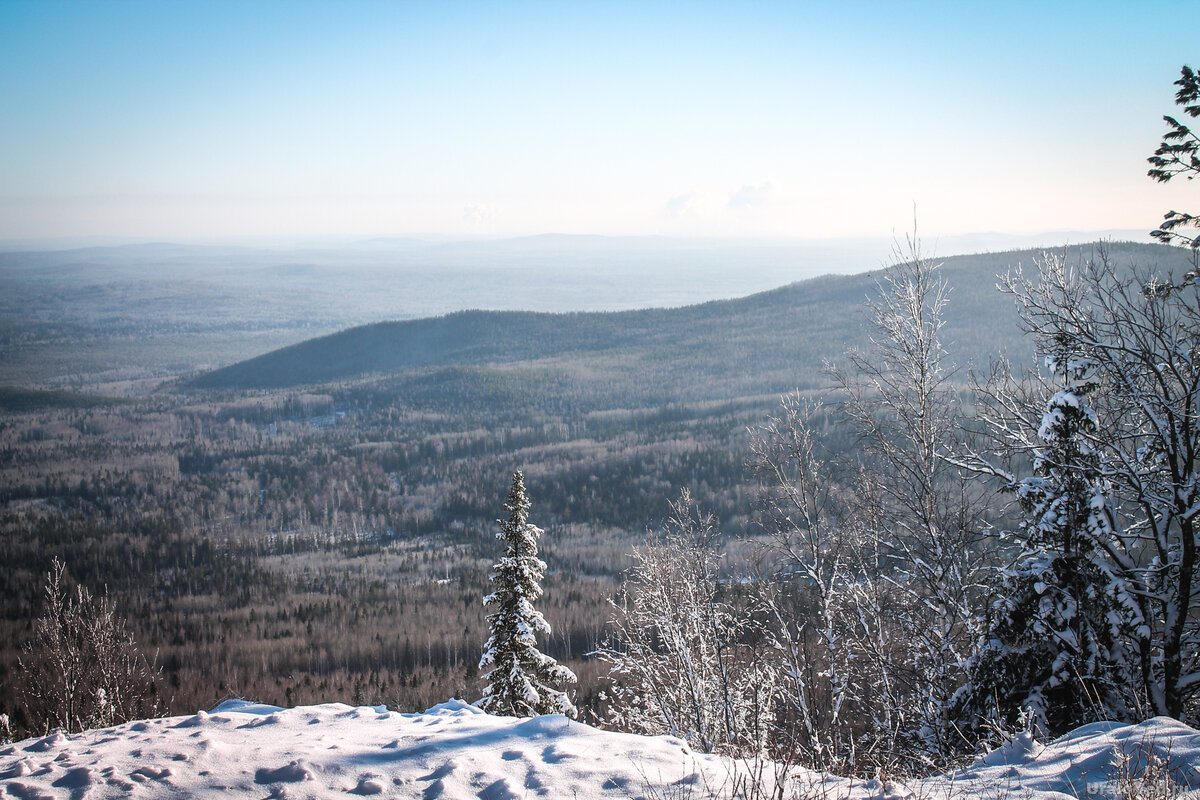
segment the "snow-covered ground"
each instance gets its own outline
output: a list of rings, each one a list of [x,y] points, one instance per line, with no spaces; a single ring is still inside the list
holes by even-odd
[[[143,721],[72,735],[55,734],[0,747],[0,793],[14,798],[195,797],[301,798],[373,795],[431,800],[541,798],[644,798],[666,800],[730,796],[752,765],[694,752],[681,740],[602,731],[555,715],[524,719],[490,716],[460,701],[450,701],[421,714],[399,714],[380,707],[352,707],[336,704],[286,709],[230,700],[209,713]],[[1200,733],[1173,720],[1159,718],[1136,726],[1103,723],[1087,726],[1045,746],[1022,738],[955,774],[903,784],[852,781],[803,772],[792,779],[789,795],[825,799],[911,796],[915,799],[980,796],[991,800],[1110,796],[1135,794],[1118,786],[1121,776],[1140,771],[1149,752],[1163,761],[1177,786],[1200,785]]]

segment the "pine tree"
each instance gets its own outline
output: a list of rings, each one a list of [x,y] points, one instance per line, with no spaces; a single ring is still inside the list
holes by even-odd
[[[540,583],[547,565],[537,557],[537,540],[543,531],[528,522],[529,501],[526,496],[522,472],[516,471],[505,508],[509,513],[496,536],[506,544],[505,554],[493,567],[494,592],[484,598],[484,605],[496,608],[487,618],[491,632],[479,665],[481,670],[491,667],[482,677],[488,683],[477,705],[487,713],[525,717],[553,713],[575,716],[576,709],[565,692],[554,687],[577,680],[571,671],[537,649],[536,633],[550,634],[550,626],[532,604],[543,594]]]
[[[1189,127],[1170,115],[1162,117],[1170,129],[1163,135],[1162,142],[1148,161],[1152,165],[1147,175],[1159,182],[1167,182],[1180,175],[1192,181],[1200,172],[1200,137]],[[1158,229],[1150,232],[1151,236],[1165,244],[1181,244],[1200,251],[1200,235],[1182,234],[1181,229],[1200,228],[1200,216],[1172,210],[1166,214]],[[1200,117],[1200,74],[1185,64],[1181,70],[1181,77],[1173,84],[1179,87],[1175,101],[1190,118]],[[1192,281],[1198,276],[1194,269],[1191,274]]]
[[[1046,360],[1052,372],[1058,376],[1063,387],[1048,399],[1037,436],[1045,445],[1034,453],[1034,474],[1013,486],[1028,517],[1017,533],[1023,549],[1014,566],[1005,572],[1003,598],[995,605],[986,642],[969,664],[970,681],[959,694],[959,708],[969,726],[978,727],[986,718],[1011,730],[1024,713],[1036,734],[1056,736],[1086,721],[1122,715],[1111,686],[1115,678],[1111,601],[1105,590],[1110,580],[1098,562],[1099,547],[1112,536],[1112,522],[1101,456],[1088,439],[1097,429],[1096,415],[1086,399],[1095,388],[1092,362],[1063,355]]]

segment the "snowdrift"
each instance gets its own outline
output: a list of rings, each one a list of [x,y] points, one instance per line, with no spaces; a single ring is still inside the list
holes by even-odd
[[[755,765],[693,752],[684,741],[670,737],[646,737],[599,730],[555,715],[524,719],[490,716],[460,701],[449,701],[420,714],[401,714],[381,708],[332,704],[288,709],[230,700],[208,713],[135,722],[75,735],[55,734],[0,747],[0,793],[14,798],[203,797],[291,798],[357,796],[505,800],[517,798],[727,798]],[[1200,784],[1200,733],[1174,720],[1159,718],[1136,726],[1104,723],[1086,726],[1045,746],[1023,737],[958,772],[903,784],[854,781],[798,770],[787,789],[790,796],[831,799],[986,797],[990,799],[1131,796],[1128,776],[1139,774],[1148,761],[1180,791]]]

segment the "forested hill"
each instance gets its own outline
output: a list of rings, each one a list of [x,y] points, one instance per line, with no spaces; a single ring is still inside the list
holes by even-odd
[[[702,397],[725,397],[757,391],[780,391],[817,382],[821,365],[864,341],[864,301],[874,294],[882,271],[813,279],[743,298],[669,309],[561,314],[501,311],[467,311],[418,320],[380,323],[357,327],[290,346],[195,377],[187,385],[192,388],[233,389],[279,388],[341,381],[365,375],[427,371],[431,368],[495,366],[510,364],[541,365],[555,368],[642,370],[653,373],[664,395],[687,388]],[[1014,304],[996,289],[997,276],[1021,264],[1030,269],[1040,250],[947,257],[942,272],[951,288],[944,337],[956,362],[983,364],[1002,351],[1019,363],[1032,357],[1029,344],[1018,337]],[[1154,244],[1114,243],[1107,246],[1114,263],[1180,273],[1187,267],[1187,252]],[[1068,259],[1077,263],[1093,255],[1093,244],[1069,248]]]

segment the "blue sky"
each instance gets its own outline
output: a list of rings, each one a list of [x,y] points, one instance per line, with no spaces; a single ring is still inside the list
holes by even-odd
[[[1200,209],[1200,190],[1186,184],[1158,186],[1145,177],[1146,159],[1158,142],[1181,64],[1200,65],[1188,24],[1195,7],[1187,3],[963,2],[728,3],[36,2],[4,0],[0,13],[0,239],[87,236],[145,239],[256,236],[567,233],[821,237],[887,234],[910,227],[915,203],[922,229],[940,234],[1150,228],[1168,208]]]

